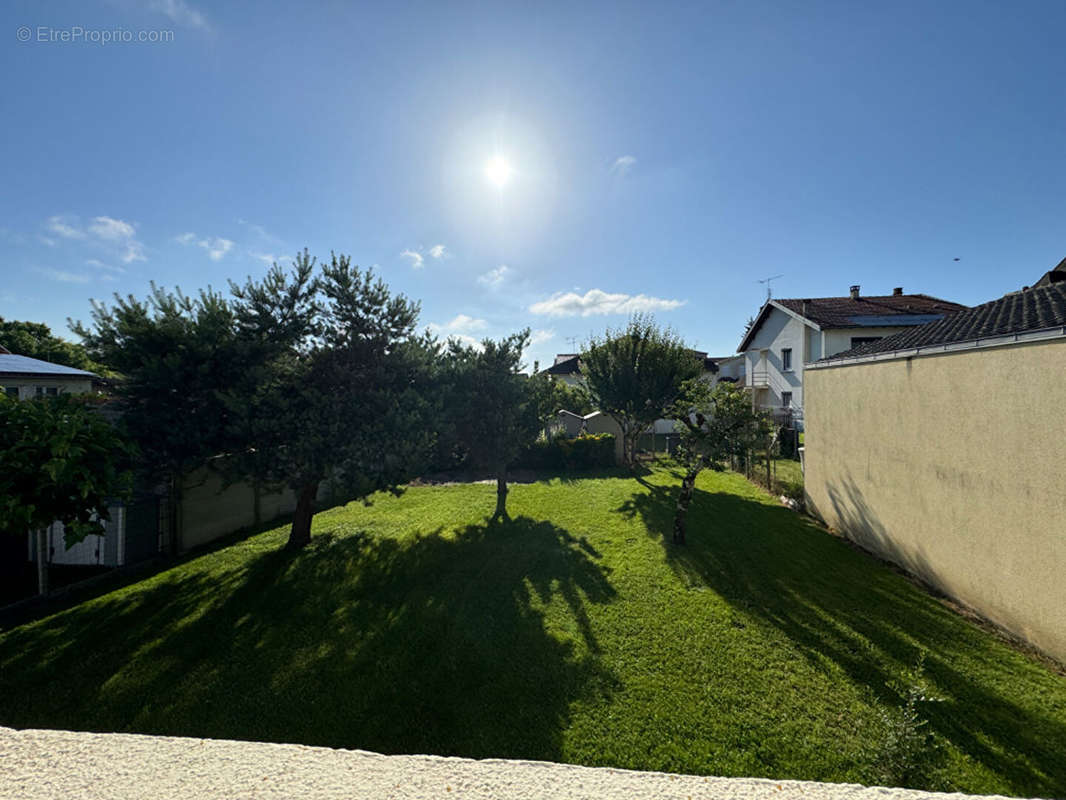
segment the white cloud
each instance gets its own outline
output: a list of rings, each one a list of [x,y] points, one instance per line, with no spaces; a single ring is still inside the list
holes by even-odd
[[[35,271],[53,280],[66,283],[87,284],[90,279],[88,275],[80,273],[76,273],[48,268],[36,268]]]
[[[653,297],[642,294],[632,295],[617,293],[607,293],[598,289],[591,289],[582,296],[574,292],[557,293],[547,300],[533,304],[529,309],[532,313],[553,316],[586,316],[612,314],[628,314],[644,312],[673,310],[683,305],[686,301]]]
[[[445,244],[437,244],[428,249],[428,254],[435,259],[440,259],[447,255]]]
[[[210,259],[214,261],[219,261],[232,249],[235,243],[231,240],[220,237],[212,237],[200,238],[194,233],[188,232],[174,237],[176,241],[184,245],[194,244],[206,250]]]
[[[234,245],[233,241],[220,237],[216,237],[211,239],[202,241],[197,243],[202,247],[208,251],[209,258],[214,261],[219,261],[231,250]]]
[[[203,13],[195,9],[182,0],[151,0],[150,9],[165,15],[175,23],[184,26],[206,30],[210,30],[210,26]]]
[[[529,346],[534,346],[548,341],[554,338],[555,334],[554,329],[537,329],[532,332],[529,342]]]
[[[38,235],[38,239],[47,246],[51,247],[55,247],[57,244],[56,240],[42,235]]]
[[[411,259],[411,267],[415,269],[421,269],[424,265],[424,259],[420,252],[407,249],[401,252],[399,257]]]
[[[128,222],[104,216],[99,216],[88,226],[88,230],[100,239],[111,241],[119,241],[131,239],[135,233],[134,226]]]
[[[495,287],[500,285],[504,280],[508,273],[512,271],[507,265],[501,265],[481,275],[477,279],[478,283],[490,287]]]
[[[85,228],[81,227],[78,217],[58,215],[49,218],[46,222],[47,229],[52,233],[63,238],[79,240],[91,238],[107,245],[118,246],[119,250],[116,254],[125,264],[137,260],[145,260],[143,244],[136,238],[136,226],[130,222],[105,216],[95,217]]]
[[[633,155],[623,155],[616,159],[611,168],[610,172],[622,175],[627,174],[636,162],[637,160]]]
[[[253,258],[260,261],[268,266],[273,266],[273,264],[283,260],[271,253],[262,253],[251,251],[249,251],[249,255]]]
[[[58,215],[48,218],[46,225],[47,229],[55,234],[64,238],[75,239],[82,239],[86,236],[85,232],[76,227],[78,218],[74,218]]]
[[[484,319],[474,318],[464,314],[459,314],[448,322],[443,324],[437,323],[430,323],[428,327],[435,333],[459,333],[480,331],[485,329],[489,326]]]

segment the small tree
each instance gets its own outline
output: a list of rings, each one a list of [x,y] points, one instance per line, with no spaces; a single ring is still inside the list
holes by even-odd
[[[676,458],[687,468],[681,484],[677,503],[673,528],[673,543],[684,544],[686,540],[686,520],[697,476],[705,468],[721,470],[720,461],[732,455],[744,455],[772,429],[772,421],[764,414],[754,409],[749,392],[731,382],[721,382],[712,390],[702,379],[686,382],[682,395],[675,404],[671,415],[679,422],[680,440]]]
[[[664,417],[680,396],[684,382],[700,377],[702,363],[672,330],[658,327],[650,317],[636,315],[622,331],[608,331],[604,337],[590,340],[581,356],[582,372],[586,378],[593,405],[616,420],[621,430],[623,441],[623,459],[628,466],[634,466],[636,439],[656,420]]]
[[[62,395],[21,402],[0,395],[0,533],[22,536],[31,531],[36,532],[39,592],[48,593],[48,557],[45,529],[55,521],[63,523],[65,543],[67,548],[92,534],[103,535],[109,499],[122,495],[129,487],[129,474],[122,468],[129,454],[128,446],[109,423],[79,397]]]
[[[544,413],[543,392],[538,393],[536,379],[519,374],[521,356],[531,332],[527,329],[496,342],[486,338],[479,348],[463,345],[454,339],[449,343],[450,411],[460,439],[468,450],[470,461],[476,466],[491,470],[497,480],[497,502],[491,521],[510,520],[506,507],[508,468],[539,434]]]
[[[427,458],[433,441],[432,422],[434,409],[428,384],[436,349],[431,341],[414,333],[419,307],[402,296],[392,296],[383,281],[351,264],[349,257],[334,255],[318,277],[313,276],[315,263],[306,250],[297,257],[289,275],[276,265],[264,280],[233,287],[240,343],[249,354],[248,363],[222,397],[231,415],[229,469],[266,485],[288,485],[298,498],[287,546],[299,549],[309,543],[318,488],[327,478],[345,489],[347,496],[364,499],[378,490],[396,490]]]

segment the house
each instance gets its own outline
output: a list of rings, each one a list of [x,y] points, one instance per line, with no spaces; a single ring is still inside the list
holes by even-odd
[[[0,386],[6,395],[15,399],[29,399],[36,396],[52,396],[60,394],[79,394],[91,392],[93,381],[98,378],[94,373],[20,355],[5,352],[0,354]]]
[[[1066,385],[1066,265],[1064,261],[1033,285],[995,300],[842,352],[807,366],[805,381],[805,489],[807,509],[857,544],[899,565],[951,597],[1061,661],[1066,661],[1066,495],[1061,482],[1063,452],[1062,393]]]
[[[799,299],[770,299],[764,304],[740,344],[738,352],[743,354],[745,385],[751,389],[755,405],[772,410],[787,410],[802,419],[804,406],[803,383],[806,364],[885,338],[906,329],[936,321],[967,307],[923,294],[906,294],[897,286],[889,296],[861,296],[859,285],[851,286],[849,296]]]

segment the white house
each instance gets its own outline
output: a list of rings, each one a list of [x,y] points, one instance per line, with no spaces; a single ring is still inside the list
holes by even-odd
[[[773,410],[790,410],[802,418],[803,400],[803,375],[805,365],[897,333],[911,327],[933,322],[967,307],[923,294],[904,294],[902,288],[895,288],[889,296],[860,296],[860,286],[851,286],[849,296],[799,299],[770,299],[762,307],[738,348],[744,359],[744,384],[753,391],[753,400],[758,406]]]
[[[4,351],[0,353],[0,386],[6,395],[15,399],[25,400],[37,396],[52,396],[60,394],[81,394],[91,391],[93,380],[98,377],[93,373]]]

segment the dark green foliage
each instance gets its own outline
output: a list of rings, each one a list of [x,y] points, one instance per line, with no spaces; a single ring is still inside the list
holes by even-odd
[[[230,417],[220,395],[245,362],[245,354],[238,346],[232,308],[222,296],[207,289],[193,298],[154,286],[146,301],[115,295],[113,307],[93,301],[92,325],[72,324],[91,356],[116,374],[115,392],[122,405],[121,425],[142,455],[141,467],[150,478],[165,478],[171,482],[224,449]]]
[[[530,333],[528,329],[497,341],[485,338],[480,347],[465,346],[453,339],[449,344],[446,371],[448,384],[447,407],[449,419],[473,466],[490,470],[497,480],[497,505],[492,519],[506,519],[507,470],[535,439],[550,416],[550,394],[544,391],[545,381],[541,376],[530,378],[520,373],[522,353],[528,342]]]
[[[0,396],[0,533],[24,537],[29,532],[40,530],[55,521],[63,522],[67,547],[92,534],[104,534],[108,503],[127,490],[129,477],[125,469],[129,454],[129,448],[112,426],[98,414],[84,397],[60,395],[21,402]]]
[[[54,335],[46,324],[25,321],[5,320],[0,317],[0,344],[12,353],[92,372],[103,376],[107,370],[92,360],[82,345],[70,342]]]
[[[575,438],[568,438],[565,434],[537,440],[522,457],[520,464],[534,469],[563,470],[585,470],[615,466],[615,437],[610,434],[582,434]]]
[[[419,306],[401,295],[392,296],[383,281],[351,264],[349,256],[334,255],[315,277],[315,263],[306,250],[296,258],[288,275],[276,264],[264,279],[233,287],[239,343],[249,351],[245,363],[221,395],[231,419],[228,471],[266,485],[288,485],[298,496],[289,545],[299,547],[308,543],[317,490],[327,477],[352,497],[364,498],[378,490],[395,490],[427,461],[434,441],[432,421],[438,411],[429,386],[435,370],[436,344],[415,334]]]
[[[878,766],[881,771],[879,782],[885,785],[918,788],[945,789],[949,787],[941,783],[943,767],[943,747],[930,728],[926,710],[927,705],[945,700],[931,691],[924,674],[927,653],[923,650],[912,667],[906,670],[901,679],[890,681],[888,685],[901,700],[900,705],[881,709],[884,726],[884,737],[879,750]]]
[[[604,336],[591,339],[581,356],[582,372],[585,376],[593,405],[613,418],[620,425],[624,442],[623,457],[626,464],[632,466],[634,462],[636,440],[655,420],[665,417],[669,408],[676,402],[686,381],[698,378],[702,371],[702,364],[672,330],[658,327],[651,318],[638,315],[633,318],[624,330],[608,331]]]

